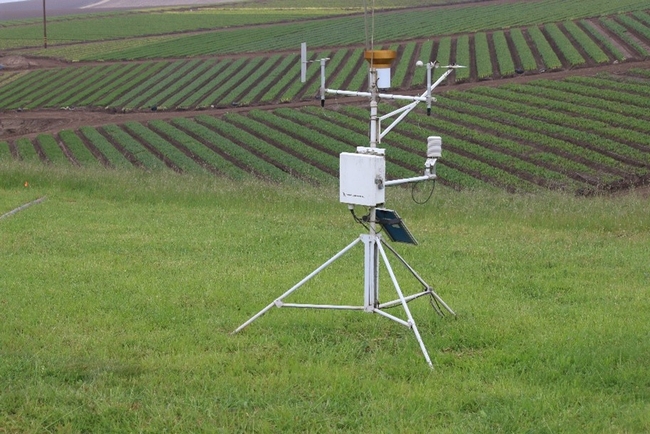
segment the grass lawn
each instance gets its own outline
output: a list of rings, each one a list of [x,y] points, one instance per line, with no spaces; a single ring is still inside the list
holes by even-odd
[[[399,209],[421,246],[394,245],[457,313],[457,318],[437,316],[423,299],[409,304],[436,368],[429,369],[411,331],[379,316],[352,312],[273,309],[236,336],[230,332],[362,233],[338,199],[337,186],[272,185],[253,180],[240,184],[214,178],[128,171],[90,171],[1,163],[0,168],[0,215],[42,196],[47,199],[0,221],[0,432],[454,432],[650,432],[650,325],[647,318],[650,311],[650,202],[636,193],[610,198],[578,198],[554,193],[530,195],[438,189],[427,205],[415,205],[408,190],[389,190],[387,206]],[[363,248],[343,257],[286,301],[313,303],[362,303]],[[380,274],[382,295],[395,298],[386,272]],[[418,290],[405,279],[401,289],[408,293]]]

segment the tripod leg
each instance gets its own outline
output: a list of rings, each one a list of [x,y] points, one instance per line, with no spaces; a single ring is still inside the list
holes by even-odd
[[[422,279],[419,275],[406,261],[401,255],[388,244],[383,240],[381,240],[382,245],[389,249],[395,256],[410,272],[430,293],[433,301],[434,300],[438,302],[450,313],[455,316],[456,316],[455,312],[451,309],[437,293],[433,290],[429,284]],[[436,306],[432,302],[432,305],[439,315],[443,316],[442,311]]]
[[[278,298],[272,302],[259,312],[231,333],[232,334],[237,333],[261,316],[274,306],[281,307],[282,303],[282,300],[298,289],[315,276],[361,241],[361,238],[357,238],[351,243],[316,269],[314,271],[288,290]]]
[[[416,325],[403,294],[392,269],[381,243],[378,243],[379,249],[385,265],[400,299],[408,319],[410,325],[418,342],[422,352],[428,365],[433,369],[433,365],[430,358]]]

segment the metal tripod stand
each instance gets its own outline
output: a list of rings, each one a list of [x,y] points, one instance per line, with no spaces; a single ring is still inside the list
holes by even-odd
[[[436,179],[435,164],[441,153],[440,143],[427,152],[424,176],[391,181],[384,180],[385,164],[384,153],[377,149],[382,137],[406,116],[420,102],[426,102],[428,114],[433,97],[430,92],[447,77],[456,66],[452,65],[446,66],[447,70],[435,83],[431,85],[431,70],[438,67],[437,62],[427,63],[427,91],[419,97],[403,96],[379,93],[377,65],[385,67],[395,56],[394,52],[372,51],[366,53],[366,58],[370,63],[369,83],[371,92],[352,92],[329,89],[325,88],[325,59],[321,59],[321,103],[324,107],[325,93],[355,96],[370,96],[370,148],[357,148],[358,158],[351,158],[345,153],[341,154],[341,202],[351,206],[358,205],[369,206],[369,233],[361,235],[347,246],[232,332],[237,333],[274,307],[355,310],[378,314],[409,328],[413,331],[428,365],[433,369],[433,365],[408,306],[408,302],[423,296],[430,296],[430,301],[437,314],[444,316],[443,308],[455,316],[451,309],[401,256],[389,245],[385,242],[376,230],[377,220],[377,204],[384,204],[384,187],[388,186]],[[364,244],[364,304],[359,306],[284,303],[286,298],[334,262],[359,243]],[[391,266],[385,249],[389,250],[423,286],[423,291],[407,296],[404,295]],[[379,262],[380,255],[390,276],[398,298],[389,302],[379,303]],[[378,116],[378,98],[410,100],[411,103],[382,117]],[[403,306],[407,320],[396,317],[384,310],[399,305]],[[381,133],[381,121],[399,115],[385,131]],[[353,194],[346,197],[344,186],[352,185]],[[369,176],[362,178],[355,177],[359,172]],[[358,184],[364,184],[362,189],[357,191]],[[346,169],[342,168],[345,155]],[[306,59],[306,53],[301,56]]]
[[[432,306],[439,315],[444,316],[440,305],[450,313],[455,316],[454,312],[444,301],[393,248],[382,239],[381,235],[374,232],[374,227],[370,227],[370,234],[363,234],[315,270],[236,329],[233,334],[240,331],[274,307],[352,310],[358,310],[381,315],[413,330],[422,352],[428,365],[433,368],[431,360],[408,306],[408,302],[423,296],[429,295]],[[364,243],[364,305],[358,306],[285,303],[284,299],[290,295],[346,253],[359,243]],[[402,291],[388,259],[385,248],[389,250],[424,287],[422,291],[411,295],[405,296]],[[384,303],[379,303],[379,257],[380,255],[394,285],[398,298]],[[384,311],[384,309],[394,307],[401,304],[406,314],[408,320],[404,320]]]

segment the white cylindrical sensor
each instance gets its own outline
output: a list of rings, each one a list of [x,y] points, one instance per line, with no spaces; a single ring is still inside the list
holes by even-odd
[[[442,141],[441,137],[437,136],[428,136],[427,158],[441,158],[442,148]]]
[[[377,87],[380,89],[387,89],[391,87],[391,68],[377,68]]]

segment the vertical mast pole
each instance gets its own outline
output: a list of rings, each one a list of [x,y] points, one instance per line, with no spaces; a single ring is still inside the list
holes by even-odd
[[[365,260],[366,262],[365,295],[366,311],[372,311],[379,306],[379,257],[378,246],[379,240],[376,229],[376,205],[369,208],[369,234],[366,247]],[[378,143],[379,129],[378,104],[377,71],[371,59],[369,77],[369,90],[371,95],[370,106],[370,148],[376,148]]]
[[[377,147],[378,143],[379,131],[378,102],[377,75],[377,71],[373,64],[371,66],[369,76],[369,90],[371,95],[370,106],[370,147],[372,148]]]
[[[44,44],[44,48],[47,48],[47,38],[46,19],[46,0],[43,0],[43,26]]]
[[[326,62],[329,58],[324,58],[320,60],[321,72],[321,85],[320,89],[321,97],[321,107],[324,107],[325,103],[325,88],[326,90],[325,83],[325,72]]]
[[[431,112],[431,108],[432,98],[431,94],[432,90],[432,69],[435,65],[431,62],[427,62],[426,69],[427,67],[427,91],[426,95],[427,101],[426,100],[427,110],[427,116],[430,116]]]
[[[371,94],[370,109],[370,148],[376,148],[378,143],[379,131],[378,102],[377,73],[377,69],[371,64],[369,75],[369,90]],[[373,206],[370,210],[370,235],[376,235],[376,226],[375,228],[376,218],[375,207]]]

